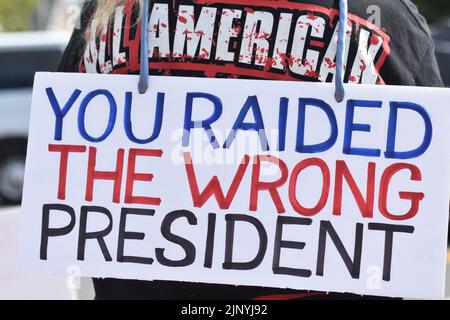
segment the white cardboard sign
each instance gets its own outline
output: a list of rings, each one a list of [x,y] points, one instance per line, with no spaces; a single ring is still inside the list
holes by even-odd
[[[63,274],[76,267],[82,276],[151,280],[166,280],[303,289],[385,296],[441,298],[444,292],[449,187],[450,90],[443,89],[355,85],[346,87],[346,100],[336,104],[333,84],[323,84],[271,81],[152,77],[150,90],[142,96],[137,91],[138,76],[38,73],[35,80],[23,202],[23,224],[18,266],[21,271]]]

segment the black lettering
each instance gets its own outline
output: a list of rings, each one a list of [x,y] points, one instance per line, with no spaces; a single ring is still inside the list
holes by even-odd
[[[392,254],[393,248],[393,236],[394,232],[405,233],[412,234],[415,230],[413,226],[402,226],[386,224],[376,223],[369,223],[368,228],[370,230],[385,231],[385,244],[384,251],[383,274],[383,280],[389,282],[391,277]]]
[[[225,256],[225,260],[223,264],[223,269],[244,270],[250,270],[254,269],[260,265],[265,255],[267,249],[267,245],[268,241],[267,234],[263,226],[259,220],[251,216],[243,215],[238,215],[230,214],[226,216],[226,235]],[[235,223],[239,221],[244,222],[252,224],[256,229],[258,233],[260,242],[258,252],[255,258],[248,262],[233,262],[233,252],[235,231]]]
[[[212,263],[214,251],[215,230],[216,222],[216,214],[212,213],[210,213],[208,217],[208,225],[207,238],[205,252],[205,256],[204,267],[209,269],[212,267]]]
[[[155,249],[156,257],[159,263],[165,266],[174,267],[185,267],[191,265],[195,261],[196,253],[196,249],[194,245],[189,241],[179,236],[172,233],[171,227],[175,220],[182,218],[187,218],[189,225],[197,225],[197,219],[193,213],[189,211],[185,210],[180,210],[178,211],[174,211],[166,215],[162,223],[161,228],[161,232],[164,238],[171,242],[180,246],[185,252],[185,257],[181,260],[173,260],[167,259],[164,255],[165,249],[161,248]]]
[[[149,258],[133,256],[124,256],[124,248],[125,240],[139,240],[141,241],[145,239],[145,234],[138,232],[132,232],[126,231],[126,223],[128,215],[153,216],[156,210],[146,209],[123,208],[121,211],[121,216],[120,221],[118,241],[117,258],[117,262],[128,263],[147,264],[151,265],[153,263],[153,259]]]
[[[324,272],[324,262],[325,258],[326,244],[327,235],[328,233],[345,264],[350,274],[354,279],[358,279],[360,275],[361,260],[362,250],[363,228],[363,224],[359,223],[356,224],[355,242],[355,246],[354,250],[353,261],[350,257],[337,233],[332,225],[330,221],[321,221],[320,227],[319,242],[318,254],[316,272],[317,276],[323,276]]]
[[[302,277],[306,278],[311,276],[312,272],[306,269],[298,269],[280,266],[280,261],[281,249],[285,248],[303,250],[305,246],[305,242],[287,241],[283,240],[283,225],[312,225],[312,219],[291,217],[285,216],[279,216],[277,221],[274,250],[273,265],[272,267],[274,274],[282,274],[295,276]]]
[[[80,226],[79,230],[78,251],[77,259],[82,262],[85,257],[85,251],[86,241],[89,239],[96,239],[100,247],[105,260],[109,262],[113,260],[109,252],[106,244],[104,238],[105,237],[110,234],[111,230],[112,230],[113,220],[112,216],[109,210],[103,207],[91,206],[81,206]],[[107,217],[109,221],[109,225],[105,229],[98,231],[91,232],[87,232],[87,222],[88,214],[93,212],[102,214]]]
[[[50,237],[56,237],[66,235],[70,233],[74,229],[76,219],[74,209],[70,206],[59,204],[47,204],[43,206],[42,217],[41,239],[40,254],[40,260],[47,260],[48,241]],[[50,228],[49,224],[50,222],[50,211],[62,211],[67,213],[70,217],[70,221],[68,225],[64,227],[60,228]]]

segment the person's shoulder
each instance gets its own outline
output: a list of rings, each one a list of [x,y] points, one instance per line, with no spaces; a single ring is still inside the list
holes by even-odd
[[[384,24],[391,24],[397,27],[400,23],[403,27],[403,29],[412,28],[417,32],[423,32],[426,36],[430,36],[430,31],[426,19],[421,14],[417,6],[410,0],[364,0],[360,3],[364,3],[368,6],[378,6],[382,15]]]
[[[419,27],[428,35],[430,35],[430,31],[426,20],[424,16],[420,14],[418,7],[413,3],[409,0],[398,0],[390,2],[399,2],[403,7],[409,15],[410,17],[417,25]]]

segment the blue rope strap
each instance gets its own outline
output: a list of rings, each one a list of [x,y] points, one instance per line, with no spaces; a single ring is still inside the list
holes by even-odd
[[[140,55],[141,59],[140,64],[140,75],[138,87],[140,95],[147,92],[149,85],[149,72],[148,49],[148,42],[149,20],[149,0],[144,0],[144,6],[141,21],[141,49]]]
[[[339,29],[338,33],[337,54],[336,62],[337,64],[335,83],[335,98],[337,102],[342,102],[345,96],[344,81],[345,69],[344,64],[345,48],[345,44],[347,25],[348,5],[347,0],[340,0],[339,5]]]

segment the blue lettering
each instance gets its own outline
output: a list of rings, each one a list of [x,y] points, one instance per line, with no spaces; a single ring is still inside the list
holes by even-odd
[[[96,90],[89,93],[83,100],[80,106],[78,117],[78,125],[79,131],[82,137],[86,140],[90,142],[101,142],[105,140],[111,133],[114,128],[117,114],[117,106],[114,98],[112,94],[107,90]],[[97,138],[93,137],[87,133],[85,125],[85,115],[87,107],[92,100],[98,96],[105,96],[107,99],[109,104],[110,110],[109,118],[107,127],[105,131],[101,136]]]
[[[378,149],[360,148],[352,147],[352,138],[353,132],[357,131],[362,132],[370,132],[372,127],[368,124],[364,124],[354,123],[354,115],[356,107],[373,108],[382,108],[382,101],[355,100],[348,100],[347,105],[344,139],[343,153],[350,155],[357,155],[371,157],[379,157],[382,150]]]
[[[309,98],[299,98],[299,106],[298,123],[297,134],[296,151],[299,153],[318,153],[326,151],[333,147],[336,142],[338,135],[338,131],[337,122],[336,118],[332,109],[328,104],[321,100]],[[321,143],[313,145],[305,145],[305,138],[306,110],[306,106],[311,106],[316,107],[324,111],[328,119],[330,125],[331,131],[329,138],[325,141]]]
[[[164,111],[165,93],[159,92],[157,96],[157,101],[155,119],[154,127],[152,135],[147,139],[138,139],[134,134],[132,128],[131,112],[132,106],[132,92],[126,92],[125,101],[125,105],[124,126],[126,134],[129,140],[135,143],[140,144],[147,144],[152,142],[158,138],[161,132],[163,115]]]
[[[234,140],[239,130],[253,130],[257,132],[259,137],[262,148],[264,151],[268,151],[269,147],[268,143],[261,111],[258,100],[256,96],[249,96],[241,110],[234,124],[231,132],[225,142],[224,147],[226,150],[230,147]],[[252,123],[248,123],[244,122],[245,119],[251,108],[256,122]]]
[[[431,143],[433,131],[432,124],[431,120],[426,110],[420,105],[408,102],[390,102],[390,113],[388,130],[387,145],[385,155],[386,158],[399,159],[409,159],[416,158],[425,153]],[[400,152],[395,150],[395,146],[397,126],[398,109],[402,109],[411,110],[417,112],[422,118],[424,122],[425,126],[425,131],[423,140],[420,146],[413,150]]]
[[[215,149],[220,147],[212,130],[211,124],[218,120],[222,114],[223,107],[222,102],[217,96],[211,94],[203,93],[188,93],[186,100],[186,110],[184,122],[184,131],[182,141],[183,146],[187,147],[189,144],[191,130],[195,128],[203,128],[208,136],[210,142]],[[213,103],[214,109],[213,113],[210,118],[200,121],[192,121],[193,103],[194,99],[198,98],[207,99]]]
[[[47,88],[46,91],[49,100],[54,113],[56,118],[55,123],[55,130],[54,139],[58,141],[62,141],[63,120],[73,105],[80,95],[81,91],[77,89],[73,92],[71,96],[65,104],[63,108],[61,108],[59,103],[56,98],[54,92],[52,88]]]

